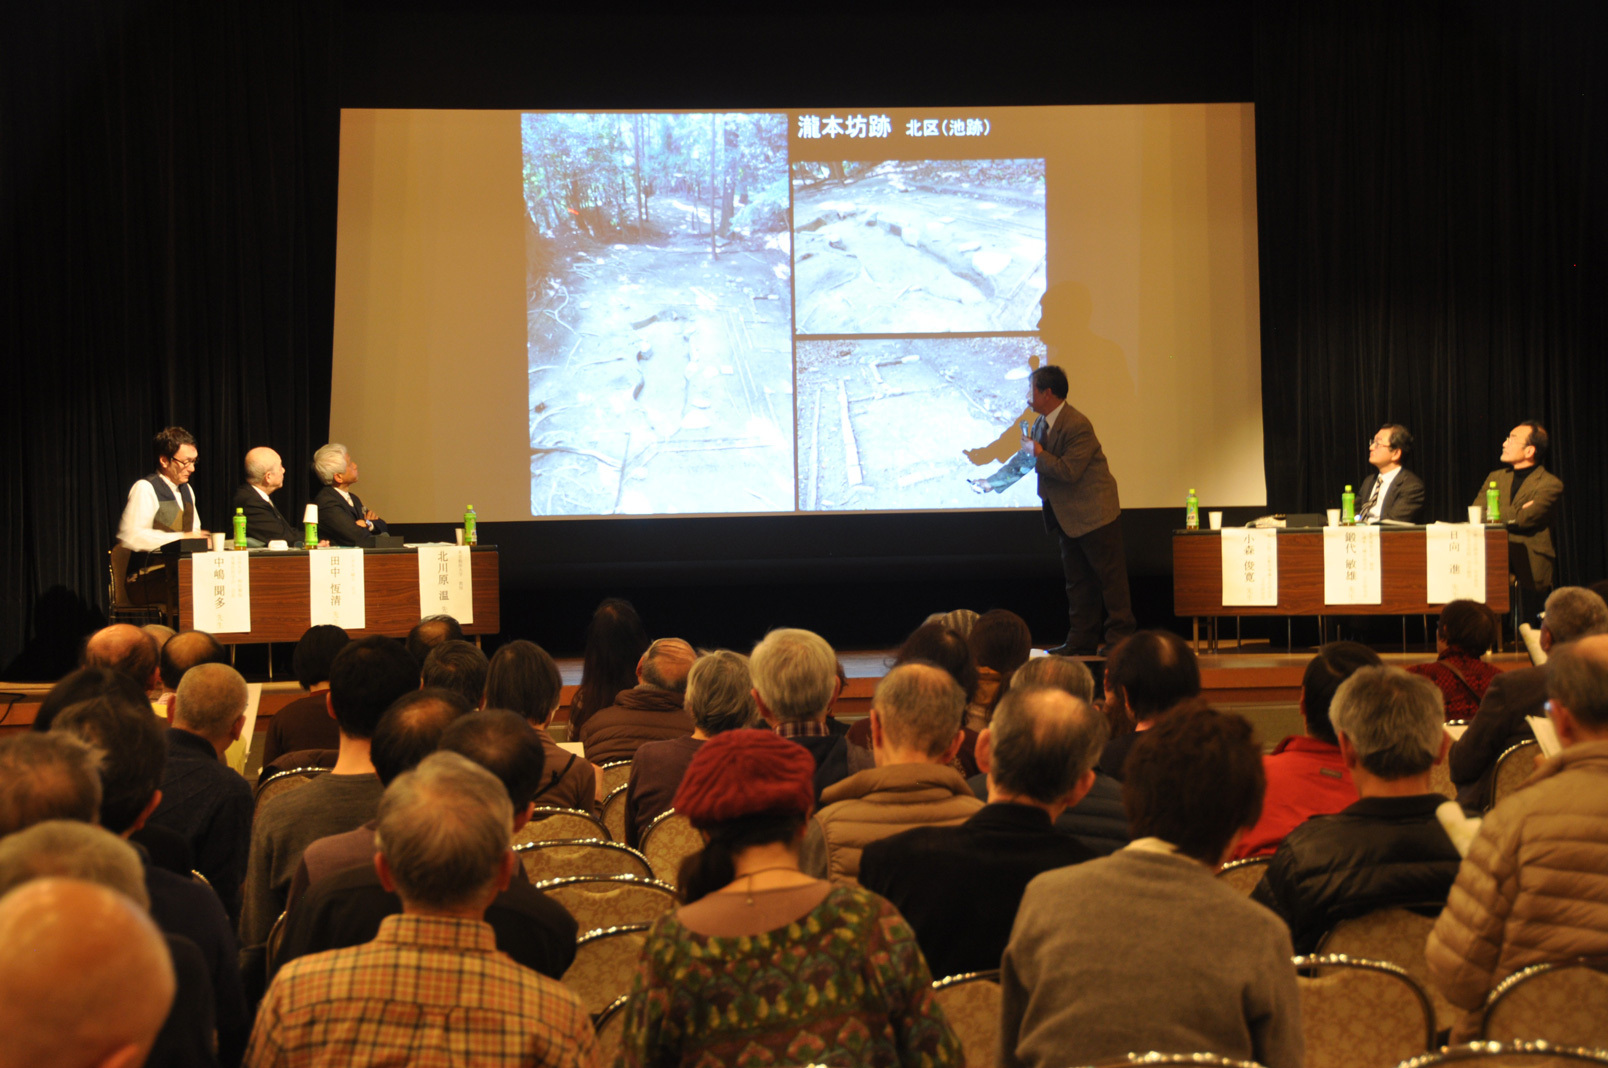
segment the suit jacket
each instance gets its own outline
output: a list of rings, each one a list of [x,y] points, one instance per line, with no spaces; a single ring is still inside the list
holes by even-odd
[[[1044,503],[1047,527],[1053,532],[1056,524],[1067,537],[1077,538],[1112,522],[1120,516],[1118,489],[1090,420],[1069,404],[1063,404],[1053,426],[1045,428],[1046,418],[1040,415],[1032,428],[1033,436],[1044,448],[1034,462],[1038,477],[1038,493]]]
[[[1525,717],[1545,714],[1543,710],[1546,697],[1546,670],[1544,666],[1516,669],[1500,673],[1492,680],[1478,709],[1463,735],[1451,747],[1448,760],[1452,781],[1458,788],[1458,802],[1466,807],[1482,809],[1489,804],[1494,767],[1498,758],[1507,748],[1535,737]]]
[[[272,540],[283,539],[295,548],[303,543],[303,532],[289,522],[270,501],[266,501],[253,485],[246,483],[238,487],[232,499],[231,509],[242,509],[247,519],[247,536],[265,545]]]
[[[331,546],[372,547],[374,543],[374,534],[387,532],[383,521],[376,520],[372,531],[358,525],[363,518],[364,510],[362,500],[355,493],[351,494],[353,504],[349,504],[333,486],[324,486],[316,495],[313,502],[318,508],[320,540],[328,540]]]
[[[1380,519],[1412,524],[1419,523],[1425,496],[1425,486],[1420,478],[1403,467],[1393,478],[1381,504]],[[1379,475],[1376,469],[1367,474],[1359,484],[1356,500],[1365,503]]]
[[[1486,502],[1486,490],[1492,481],[1497,483],[1499,498],[1499,513],[1508,531],[1510,571],[1525,589],[1547,589],[1552,587],[1555,551],[1549,528],[1563,493],[1563,482],[1538,463],[1524,481],[1515,500],[1512,491],[1514,471],[1506,467],[1490,472],[1483,480],[1472,504],[1483,508]]]

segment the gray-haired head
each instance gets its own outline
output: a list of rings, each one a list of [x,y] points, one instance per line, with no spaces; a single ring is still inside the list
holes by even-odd
[[[976,611],[962,608],[940,613],[936,612],[931,614],[923,621],[923,625],[937,623],[958,633],[963,637],[969,637],[972,629],[980,617]]]
[[[1608,637],[1591,635],[1558,648],[1548,659],[1546,668],[1548,697],[1566,709],[1579,727],[1594,733],[1608,731]]]
[[[329,443],[319,448],[315,453],[313,459],[313,467],[317,476],[324,485],[333,485],[336,477],[344,473],[350,461],[350,455],[346,446],[336,443]]]
[[[87,743],[75,735],[59,732],[17,734],[0,738],[0,836],[5,836],[46,820],[76,820],[88,823],[98,823],[103,789],[98,768],[98,756]]]
[[[416,768],[397,777],[386,790],[379,805],[375,835],[377,848],[384,858],[403,902],[435,909],[459,908],[489,899],[512,836],[513,809],[506,787],[490,772],[455,752],[437,752],[424,759]]]
[[[248,701],[248,688],[244,678],[233,668],[226,664],[205,663],[189,669],[182,677],[176,691],[174,710],[174,725],[214,742],[227,740],[234,724],[245,712]]]
[[[687,641],[677,638],[663,638],[652,641],[639,660],[638,667],[640,682],[644,685],[668,692],[685,694],[689,670],[696,658],[696,653]]]
[[[1543,628],[1550,633],[1553,644],[1565,643],[1596,634],[1608,633],[1608,605],[1601,596],[1586,587],[1564,586],[1554,590],[1546,599]]]
[[[795,722],[819,719],[824,716],[832,700],[837,680],[836,656],[831,646],[820,636],[808,630],[793,628],[771,630],[753,649],[749,665],[755,691],[772,714],[782,721]]]
[[[1060,656],[1049,655],[1030,659],[1014,672],[1010,684],[1013,690],[1019,687],[1050,687],[1061,690],[1085,702],[1093,701],[1094,680],[1089,668],[1080,660]]]
[[[54,876],[78,879],[108,887],[126,896],[145,910],[150,906],[143,864],[133,846],[120,837],[96,825],[75,820],[47,820],[0,839],[0,897],[20,885],[35,879]]]
[[[729,650],[717,650],[700,656],[694,663],[688,674],[684,706],[701,732],[711,736],[725,731],[753,726],[757,717],[748,658]]]
[[[1330,704],[1329,718],[1337,733],[1345,736],[1365,771],[1381,779],[1393,781],[1428,772],[1439,753],[1445,732],[1443,694],[1430,680],[1393,667],[1360,667],[1340,684]]]
[[[934,665],[922,662],[911,662],[893,668],[879,683],[873,695],[873,709],[877,714],[886,744],[923,753],[929,757],[939,757],[953,744],[960,729],[966,703],[965,693],[949,673]]]
[[[1110,733],[1104,716],[1094,711],[1088,703],[1060,688],[1046,686],[1013,687],[996,708],[989,729],[991,759],[990,778],[999,788],[1048,805],[1064,799],[1098,760]]]

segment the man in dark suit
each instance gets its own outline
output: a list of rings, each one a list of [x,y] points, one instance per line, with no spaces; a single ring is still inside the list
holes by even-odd
[[[1359,486],[1357,499],[1362,502],[1356,514],[1359,523],[1379,523],[1387,520],[1410,524],[1419,522],[1425,494],[1424,484],[1418,476],[1401,466],[1403,457],[1411,448],[1412,437],[1406,428],[1398,424],[1386,424],[1380,428],[1369,442],[1369,461],[1375,469],[1363,478]]]
[[[1489,485],[1495,481],[1499,498],[1499,517],[1508,530],[1509,569],[1519,589],[1522,616],[1532,619],[1541,600],[1552,586],[1556,551],[1549,531],[1563,492],[1563,482],[1542,465],[1549,446],[1547,431],[1536,421],[1528,420],[1515,426],[1503,443],[1500,458],[1505,467],[1489,472],[1471,503],[1484,509]]]
[[[266,447],[255,447],[247,453],[244,463],[246,482],[235,491],[231,507],[243,510],[247,520],[247,539],[260,545],[265,545],[274,540],[283,540],[292,545],[301,545],[302,533],[283,516],[271,500],[271,495],[283,486],[285,470],[278,452]]]
[[[1096,781],[1093,766],[1108,735],[1105,719],[1085,702],[1058,688],[1028,687],[1008,691],[978,741],[978,756],[989,763],[987,805],[959,826],[915,828],[868,844],[861,857],[860,885],[887,898],[911,924],[934,977],[998,968],[1025,888],[1032,879],[1043,872],[1091,859],[1097,855],[1076,839],[1053,828],[1055,818],[1082,799]]]
[[[314,469],[324,486],[315,497],[313,502],[318,508],[320,538],[333,546],[373,547],[375,534],[387,533],[386,523],[372,510],[365,508],[361,499],[349,489],[358,482],[358,467],[344,445],[331,443],[320,448],[314,455]]]

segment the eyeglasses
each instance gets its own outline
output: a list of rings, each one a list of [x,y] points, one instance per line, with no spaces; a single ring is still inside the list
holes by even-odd
[[[1390,449],[1392,445],[1387,441],[1383,442],[1376,440],[1371,440],[1366,443],[1366,446],[1370,451],[1374,449]]]
[[[181,469],[193,469],[196,465],[199,457],[186,460],[171,459],[170,462],[174,467]]]

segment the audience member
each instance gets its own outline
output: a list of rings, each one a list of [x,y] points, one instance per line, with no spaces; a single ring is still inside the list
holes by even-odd
[[[444,614],[425,616],[410,631],[405,643],[407,651],[422,672],[425,660],[433,649],[447,641],[462,641],[466,639],[460,624],[454,617]]]
[[[911,924],[931,971],[939,977],[997,968],[1027,883],[1040,873],[1091,859],[1097,854],[1054,827],[1054,820],[1083,797],[1096,779],[1093,766],[1105,741],[1106,723],[1088,704],[1057,688],[1011,688],[978,739],[979,754],[988,756],[988,804],[957,827],[919,827],[867,844],[860,859],[860,885],[888,899]]]
[[[149,623],[141,626],[140,629],[152,637],[157,644],[158,652],[173,637],[178,633],[175,629],[159,623]]]
[[[947,612],[934,612],[923,620],[923,625],[937,623],[968,638],[973,627],[980,617],[976,611],[969,609],[958,609]]]
[[[613,761],[631,759],[640,745],[646,742],[688,736],[693,728],[691,717],[684,709],[684,694],[688,672],[695,657],[692,647],[681,639],[665,638],[654,641],[642,655],[637,667],[637,686],[618,693],[612,706],[595,710],[583,723],[579,736],[587,759],[598,766]]]
[[[926,623],[912,632],[896,653],[891,667],[916,662],[932,664],[946,671],[962,690],[968,705],[975,699],[979,679],[978,670],[966,638],[959,633],[940,624]],[[869,719],[863,719],[852,726],[847,735],[850,745],[848,765],[852,774],[875,766]],[[975,757],[976,731],[962,723],[963,737],[953,762],[955,769],[965,778],[979,773]]]
[[[835,886],[809,877],[799,869],[800,833],[812,805],[814,763],[805,750],[766,731],[732,729],[707,741],[694,756],[674,798],[674,807],[706,835],[707,846],[684,863],[679,881],[685,904],[651,927],[627,1007],[620,1059],[623,1068],[670,1064],[808,1063],[961,1066],[963,1055],[931,993],[929,970],[907,925],[889,903],[856,886]]]
[[[1555,588],[1547,598],[1539,642],[1549,657],[1547,665],[1503,671],[1491,683],[1466,731],[1451,747],[1449,762],[1452,781],[1458,787],[1458,801],[1467,809],[1483,810],[1491,804],[1491,782],[1498,756],[1512,746],[1535,737],[1526,717],[1543,715],[1550,658],[1561,645],[1608,631],[1608,603],[1587,588],[1566,586]]]
[[[601,779],[592,763],[561,747],[549,733],[549,724],[561,701],[562,682],[557,665],[546,651],[530,641],[516,640],[501,646],[490,659],[486,680],[484,708],[510,710],[522,716],[535,731],[545,752],[543,780],[537,787],[534,796],[538,805],[576,809],[599,815]]]
[[[861,851],[869,843],[913,827],[959,825],[983,807],[959,773],[949,766],[961,744],[965,694],[949,673],[931,664],[909,663],[892,669],[875,688],[870,716],[875,767],[857,773],[823,790],[820,809],[808,825],[801,852],[801,869],[812,876],[850,882],[857,880]]]
[[[487,906],[508,883],[518,862],[510,849],[513,810],[505,789],[493,775],[456,753],[435,753],[388,786],[378,809],[376,869],[385,888],[397,891],[403,914],[385,918],[373,942],[299,958],[280,969],[261,1007],[246,1058],[248,1068],[288,1063],[315,1046],[349,1066],[458,1061],[470,1052],[475,1063],[553,1066],[598,1065],[593,1031],[584,1006],[566,987],[513,962],[498,950],[493,933],[483,919]]]
[[[817,802],[825,788],[849,776],[849,746],[846,736],[833,733],[826,720],[842,686],[837,659],[832,647],[819,635],[804,629],[781,628],[770,631],[753,649],[749,663],[756,709],[777,734],[808,749],[817,766],[813,779]]]
[[[164,693],[171,694],[176,692],[181,680],[189,670],[201,664],[211,663],[227,665],[228,661],[227,651],[212,635],[202,631],[192,630],[179,633],[161,647],[159,673]]]
[[[126,675],[103,667],[82,667],[61,678],[46,694],[35,714],[31,730],[41,733],[49,731],[56,715],[71,705],[115,692],[122,699],[136,704],[147,700],[147,692],[137,683]]]
[[[53,733],[0,735],[0,839],[46,820],[76,820],[88,823],[99,823],[102,785],[92,750],[76,736]]]
[[[165,732],[166,758],[161,783],[161,801],[148,821],[181,835],[189,846],[197,869],[218,893],[232,919],[238,918],[240,887],[245,872],[251,832],[254,796],[248,782],[224,762],[224,753],[243,731],[248,695],[246,681],[229,665],[208,663],[189,669],[177,687],[172,726]]]
[[[1474,715],[1498,670],[1482,659],[1495,643],[1498,627],[1495,615],[1482,603],[1470,600],[1455,600],[1446,604],[1440,613],[1436,635],[1437,661],[1406,667],[1407,671],[1426,677],[1440,689],[1443,695],[1445,715],[1448,720],[1467,720]]]
[[[1251,895],[1287,921],[1296,953],[1314,953],[1324,933],[1343,920],[1392,906],[1443,906],[1462,858],[1435,814],[1446,799],[1430,787],[1430,769],[1444,760],[1448,743],[1439,694],[1429,681],[1392,667],[1364,667],[1355,672],[1337,688],[1330,712],[1342,757],[1361,798],[1337,814],[1317,815],[1294,828],[1278,847],[1266,873]]]
[[[691,759],[707,739],[728,730],[752,727],[758,718],[748,658],[724,649],[700,656],[689,671],[684,706],[695,724],[691,736],[645,743],[636,752],[628,782],[625,826],[626,844],[637,848],[648,825],[672,806],[672,800]]]
[[[1608,813],[1608,636],[1592,635],[1556,647],[1547,664],[1548,714],[1564,749],[1542,765],[1523,788],[1497,805],[1485,818],[1427,945],[1428,968],[1448,1000],[1471,1013],[1453,1032],[1454,1042],[1471,1036],[1487,994],[1507,976],[1538,962],[1608,955],[1608,839],[1602,832]]]
[[[635,670],[650,643],[640,617],[629,602],[619,598],[607,598],[598,605],[587,627],[584,646],[582,676],[571,702],[569,713],[568,740],[577,741],[587,718],[604,708],[614,705],[618,694],[637,685]]]
[[[1123,793],[1136,841],[1114,854],[1041,875],[1028,885],[1002,962],[999,1064],[1011,1068],[1105,1063],[1147,1050],[1206,1052],[1277,1068],[1300,1068],[1303,1049],[1299,999],[1288,931],[1279,919],[1212,875],[1231,851],[1234,838],[1256,822],[1264,785],[1261,760],[1249,723],[1198,704],[1177,709],[1140,734],[1128,761]]]
[[[982,614],[965,638],[977,670],[978,678],[977,687],[967,707],[966,728],[979,732],[987,726],[995,708],[1010,687],[1013,673],[1028,661],[1031,651],[1031,632],[1025,621],[1015,613],[1002,609],[995,609]]]
[[[1305,735],[1285,737],[1263,760],[1267,786],[1259,822],[1240,839],[1234,859],[1272,854],[1289,831],[1312,816],[1339,812],[1358,800],[1358,793],[1344,759],[1328,712],[1338,686],[1360,668],[1380,666],[1382,662],[1376,653],[1360,643],[1343,641],[1325,644],[1304,671],[1300,707],[1305,724]]]
[[[82,666],[106,668],[125,676],[140,686],[142,692],[152,692],[162,688],[158,672],[159,646],[154,638],[137,627],[127,624],[113,624],[94,633],[87,639],[81,659]]]
[[[1150,730],[1174,706],[1201,693],[1201,681],[1198,663],[1192,650],[1178,635],[1163,630],[1144,630],[1129,636],[1114,650],[1109,662],[1107,693],[1126,710],[1131,729],[1114,733],[1097,766],[1101,772],[1119,781],[1124,778],[1124,764],[1140,733]]]
[[[272,765],[285,753],[337,749],[339,745],[339,729],[330,710],[326,694],[331,666],[336,656],[351,640],[344,629],[330,624],[321,624],[309,628],[300,638],[294,652],[292,666],[299,685],[308,692],[307,696],[285,705],[270,719],[264,742],[264,766]]]
[[[450,690],[459,696],[472,708],[479,708],[483,702],[488,661],[481,649],[467,641],[456,640],[444,642],[436,646],[427,656],[420,672],[422,686]]]

